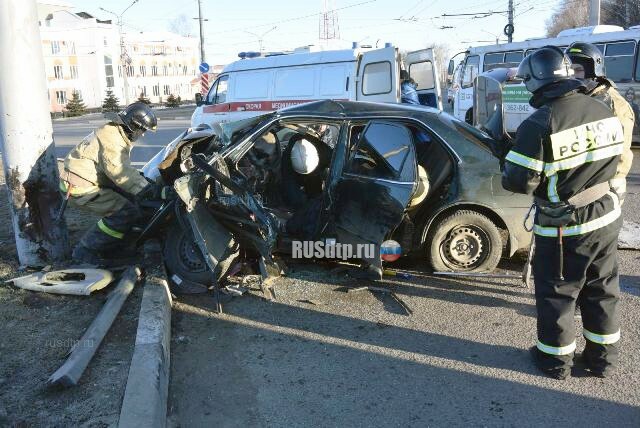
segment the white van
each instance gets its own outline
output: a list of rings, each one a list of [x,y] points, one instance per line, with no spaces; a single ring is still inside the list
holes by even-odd
[[[275,54],[240,60],[227,65],[212,84],[206,97],[199,103],[191,118],[191,126],[239,120],[289,106],[322,99],[385,102],[400,102],[400,55],[396,47],[388,46],[381,49],[369,49],[359,48],[343,50],[312,52],[307,51],[284,54]],[[408,53],[405,58],[404,67],[417,84],[418,93],[421,104],[442,109],[437,68],[431,48]]]

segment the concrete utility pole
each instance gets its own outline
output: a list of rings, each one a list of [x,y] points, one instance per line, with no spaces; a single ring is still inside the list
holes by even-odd
[[[512,43],[513,25],[514,9],[513,0],[509,0],[508,5],[508,24],[512,30],[512,31],[508,32],[507,37],[508,35],[508,43]]]
[[[599,0],[590,0],[589,9],[589,25],[591,26],[595,26],[600,24],[600,17],[601,1]],[[626,1],[625,4],[627,3]]]
[[[127,71],[128,73],[128,60],[126,52],[126,48],[124,40],[123,29],[123,16],[126,11],[140,0],[133,0],[133,2],[119,14],[105,9],[105,8],[100,7],[101,10],[108,13],[113,15],[117,18],[117,22],[119,34],[120,42],[120,57],[121,61],[122,73],[124,84],[124,96],[126,105],[130,104],[129,89]]]
[[[205,61],[205,51],[204,38],[203,25],[202,8],[202,4],[201,0],[198,0],[198,14],[199,26],[200,48],[201,59],[200,63],[204,63]]]
[[[62,199],[59,189],[59,177],[48,101],[45,69],[35,0],[2,0],[0,4],[0,61],[5,64],[0,81],[0,142],[6,183],[9,191],[9,205],[19,261],[22,266],[44,266],[52,261],[65,260],[69,251],[67,229],[64,221],[55,221]]]

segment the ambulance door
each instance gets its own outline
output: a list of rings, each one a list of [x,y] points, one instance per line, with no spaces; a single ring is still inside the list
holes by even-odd
[[[417,85],[417,90],[420,104],[442,110],[442,101],[441,88],[438,74],[438,67],[432,49],[424,49],[407,53],[405,60],[405,68],[408,72],[410,77],[414,80]]]
[[[229,75],[221,75],[212,85],[204,103],[202,111],[201,122],[210,125],[214,123],[222,123],[229,120],[230,105],[227,101]]]
[[[357,77],[356,98],[359,101],[384,102],[397,102],[399,98],[398,78],[399,70],[397,59],[398,55],[396,47],[388,47],[386,48],[373,50],[361,53],[359,57],[356,72]]]

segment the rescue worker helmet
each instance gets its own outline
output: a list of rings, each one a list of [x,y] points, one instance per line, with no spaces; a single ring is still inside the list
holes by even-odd
[[[580,42],[574,42],[565,50],[565,54],[569,57],[572,63],[581,65],[585,71],[585,78],[589,79],[593,79],[597,77],[606,77],[604,58],[601,51],[597,46],[590,43]]]
[[[128,106],[121,112],[118,114],[131,141],[134,141],[144,134],[148,130],[156,132],[157,126],[157,118],[154,112],[147,104],[140,102],[134,102]]]
[[[559,47],[551,46],[545,46],[526,56],[519,65],[516,77],[523,80],[528,91],[533,93],[550,84],[570,79],[572,75],[571,64],[570,60]]]
[[[309,174],[315,170],[319,163],[319,154],[314,144],[305,139],[300,139],[294,143],[290,155],[292,167],[297,173],[305,175]]]

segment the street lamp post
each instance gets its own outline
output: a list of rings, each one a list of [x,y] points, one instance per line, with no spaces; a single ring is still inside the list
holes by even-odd
[[[120,44],[120,55],[122,71],[122,74],[124,82],[125,102],[127,106],[130,102],[128,80],[127,76],[128,68],[128,64],[125,44],[122,30],[123,24],[123,20],[122,18],[126,11],[140,0],[132,0],[134,1],[119,14],[108,10],[100,6],[100,10],[113,15],[117,18],[117,23],[119,32]]]
[[[263,44],[264,36],[269,33],[277,29],[277,26],[272,27],[272,28],[261,34],[257,34],[252,32],[246,31],[245,32],[254,36],[258,39],[259,45],[259,52],[262,53],[263,51]]]

